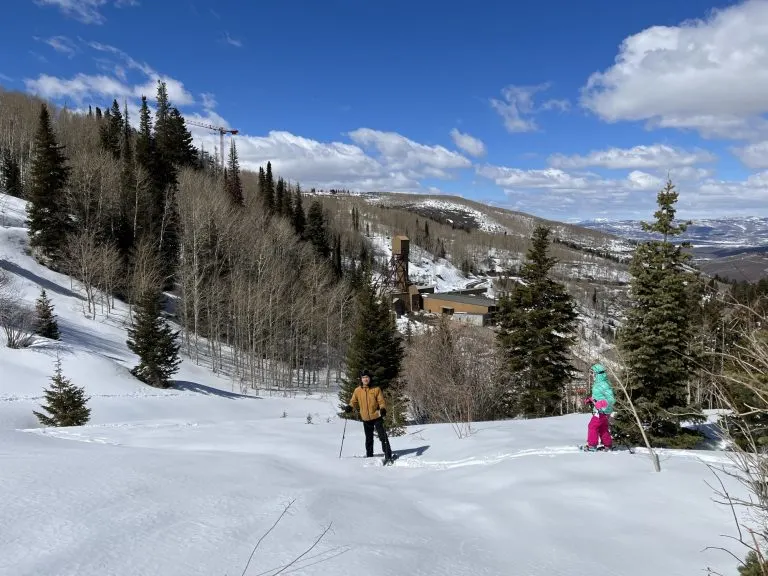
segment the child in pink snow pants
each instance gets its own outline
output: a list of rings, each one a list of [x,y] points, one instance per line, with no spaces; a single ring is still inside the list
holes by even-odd
[[[612,438],[610,432],[610,418],[615,402],[614,392],[608,380],[605,367],[600,364],[594,364],[590,370],[592,385],[591,396],[584,401],[593,406],[593,415],[588,425],[587,448],[593,450],[597,448],[599,439],[604,448],[609,450],[612,446]]]

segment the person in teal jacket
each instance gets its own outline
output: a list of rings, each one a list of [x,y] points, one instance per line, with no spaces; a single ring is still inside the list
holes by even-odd
[[[610,415],[613,411],[615,400],[614,392],[607,376],[605,367],[597,362],[590,369],[590,377],[592,381],[592,387],[591,396],[584,401],[592,406],[592,417],[588,425],[587,444],[587,449],[593,450],[597,448],[599,439],[605,449],[612,449],[612,438],[610,432]]]

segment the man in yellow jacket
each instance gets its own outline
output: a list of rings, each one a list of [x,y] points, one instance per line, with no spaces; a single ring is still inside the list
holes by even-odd
[[[371,386],[371,376],[369,370],[362,370],[361,375],[361,385],[354,390],[349,403],[344,408],[345,412],[350,412],[354,409],[358,409],[364,426],[365,437],[366,457],[373,457],[373,434],[375,429],[382,446],[386,461],[392,461],[392,453],[387,434],[384,428],[383,419],[386,414],[386,404],[381,389],[377,386]]]

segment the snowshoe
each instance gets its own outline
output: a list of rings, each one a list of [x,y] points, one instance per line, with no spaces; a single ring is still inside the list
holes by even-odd
[[[580,445],[579,448],[581,451],[590,452],[594,452],[611,451],[614,449],[610,448],[605,448],[604,446],[600,445],[594,447],[587,445]]]
[[[398,456],[394,454],[389,458],[385,457],[381,463],[385,466],[393,464],[396,459],[397,461]]]

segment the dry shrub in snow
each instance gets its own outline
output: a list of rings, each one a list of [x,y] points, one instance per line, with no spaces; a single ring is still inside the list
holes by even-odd
[[[30,345],[34,339],[33,332],[35,316],[33,310],[18,297],[18,291],[9,275],[4,271],[0,269],[0,325],[5,333],[7,348],[24,348]]]
[[[407,384],[407,392],[415,417],[421,421],[451,423],[458,437],[467,436],[471,431],[471,422],[492,419],[497,415],[500,387],[496,378],[496,358],[493,333],[478,327],[453,322],[442,316],[438,325],[421,335],[414,337],[404,363],[404,373]]]
[[[725,414],[721,421],[721,430],[731,465],[717,470],[710,466],[718,478],[719,486],[716,491],[721,503],[731,507],[738,534],[733,538],[748,549],[744,561],[732,551],[720,548],[733,556],[739,564],[739,574],[753,576],[768,576],[768,504],[768,316],[743,307],[746,319],[741,321],[738,337],[728,351],[722,355],[722,367],[717,392]],[[725,487],[722,477],[729,478],[742,488],[743,495],[736,495]]]

